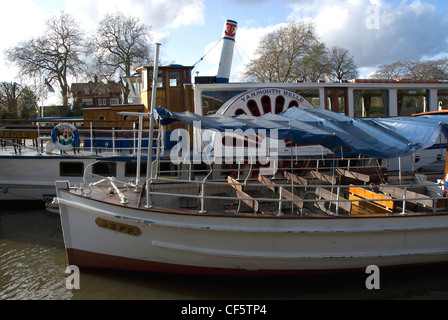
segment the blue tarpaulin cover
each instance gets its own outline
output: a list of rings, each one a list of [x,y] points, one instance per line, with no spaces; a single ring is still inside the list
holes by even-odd
[[[279,139],[292,141],[298,145],[320,145],[331,150],[342,147],[347,148],[358,154],[375,158],[394,158],[410,155],[421,149],[428,148],[434,144],[440,134],[448,135],[448,115],[438,115],[434,114],[415,117],[363,118],[353,118],[330,111],[319,109],[302,109],[294,107],[279,114],[268,113],[258,117],[245,115],[229,116],[218,114],[206,116],[202,116],[189,112],[174,113],[164,108],[157,108],[155,117],[163,126],[177,120],[193,126],[193,122],[199,121],[202,129],[213,129],[223,132],[230,129],[240,129],[244,131],[248,129],[265,129],[268,137],[271,129],[276,129]]]

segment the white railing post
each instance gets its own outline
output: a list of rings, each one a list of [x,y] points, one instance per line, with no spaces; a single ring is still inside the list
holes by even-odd
[[[159,53],[161,44],[156,42],[155,47],[155,53],[154,62],[152,91],[151,102],[151,107],[149,115],[150,117],[150,125],[149,138],[148,143],[151,143],[148,147],[147,172],[146,181],[147,181],[146,192],[147,192],[146,197],[147,201],[146,208],[151,208],[152,206],[150,196],[150,186],[148,182],[152,181],[152,177],[153,173],[152,168],[152,159],[153,153],[152,146],[154,127],[154,113],[156,105],[157,84],[158,80],[158,73]]]
[[[90,122],[90,136],[91,148],[90,146],[91,152],[90,150],[91,155],[94,155],[94,151],[93,142],[94,144],[93,135],[93,124],[94,123]]]

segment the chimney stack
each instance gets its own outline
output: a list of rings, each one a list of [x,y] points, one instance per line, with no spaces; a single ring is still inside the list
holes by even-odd
[[[223,44],[217,77],[216,78],[217,83],[228,83],[230,78],[230,74],[232,63],[234,50],[235,40],[237,28],[237,22],[232,20],[227,20],[225,26],[223,37]]]

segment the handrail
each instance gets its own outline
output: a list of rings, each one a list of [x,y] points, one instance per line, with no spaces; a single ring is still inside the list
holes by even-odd
[[[77,128],[80,138],[80,143],[76,151],[90,152],[90,155],[98,154],[104,150],[109,150],[115,155],[118,150],[130,154],[136,154],[135,149],[137,144],[136,129],[115,128],[101,127],[94,127],[90,121],[90,126],[86,127],[82,126]],[[32,121],[33,124],[20,125],[13,125],[4,126],[0,130],[7,131],[36,132],[37,130],[38,135],[36,139],[25,139],[35,141],[33,147],[27,146],[25,142],[22,143],[23,139],[15,139],[21,142],[19,144],[13,140],[5,139],[0,138],[2,147],[10,146],[21,147],[35,151],[39,154],[45,153],[44,143],[51,140],[51,134],[54,128],[41,126],[39,121],[35,126],[36,121]],[[151,145],[153,149],[160,147],[162,154],[165,149],[165,139],[164,134],[165,132],[163,127],[154,128],[154,135],[151,141],[159,141],[156,144],[148,142],[149,129],[141,129],[144,135],[142,139],[149,147],[142,147],[142,150],[147,150]],[[66,121],[69,123],[76,123],[76,121]]]
[[[278,204],[278,215],[282,215],[282,203],[288,203],[299,202],[299,200],[289,199],[281,197],[283,188],[291,188],[291,183],[265,183],[261,184],[250,181],[243,183],[230,183],[226,181],[196,181],[176,179],[175,184],[187,184],[196,185],[200,188],[198,194],[177,193],[157,191],[149,191],[150,197],[155,196],[164,196],[178,198],[182,197],[196,199],[200,200],[200,213],[207,213],[205,200],[213,200],[264,201],[268,200]],[[316,191],[319,188],[333,188],[337,189],[336,198],[325,199],[323,198],[306,198],[300,199],[300,202],[307,203],[333,203],[336,207],[332,215],[339,216],[339,204],[344,203],[348,203],[352,204],[361,202],[368,203],[376,203],[381,204],[387,202],[392,202],[396,205],[402,204],[402,211],[393,213],[404,215],[406,214],[406,202],[428,201],[428,197],[418,196],[411,197],[407,196],[400,198],[395,197],[381,198],[365,198],[348,199],[342,196],[343,192],[348,193],[353,187],[371,191],[373,188],[379,188],[384,185],[337,185],[319,184],[305,185],[293,184],[293,194],[298,194],[301,189],[306,189],[315,188]],[[277,187],[279,196],[270,198],[262,197],[227,196],[219,195],[206,195],[206,188],[210,186],[230,186],[234,185],[249,188],[253,187],[262,188]],[[407,185],[400,184],[387,184],[387,188],[401,188],[406,196],[408,189],[415,187],[414,183]],[[157,183],[164,183],[166,182],[173,183],[172,179],[157,178],[150,181],[153,186]],[[436,200],[446,200],[448,197],[441,196]],[[429,208],[433,212],[437,211],[437,208]],[[441,186],[441,184],[434,183],[435,186]]]

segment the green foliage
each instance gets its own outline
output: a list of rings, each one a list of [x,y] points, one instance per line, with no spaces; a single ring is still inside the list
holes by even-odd
[[[15,82],[2,82],[0,85],[0,118],[5,119],[28,119],[33,118],[37,115],[38,107],[38,98],[36,93],[30,88],[26,86],[23,86]]]

